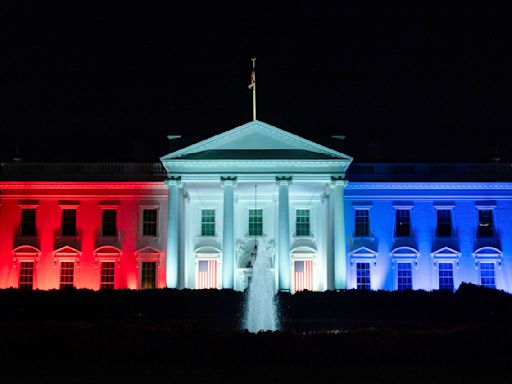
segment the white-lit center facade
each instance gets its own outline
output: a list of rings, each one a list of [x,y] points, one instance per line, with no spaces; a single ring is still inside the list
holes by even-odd
[[[340,289],[346,287],[346,245],[344,236],[335,236],[335,233],[344,233],[343,207],[344,203],[345,172],[351,161],[350,157],[260,122],[253,122],[161,158],[168,174],[169,199],[167,253],[167,286],[182,288],[226,288],[244,290],[250,282],[255,243],[265,245],[267,254],[271,255],[276,287],[283,291]]]

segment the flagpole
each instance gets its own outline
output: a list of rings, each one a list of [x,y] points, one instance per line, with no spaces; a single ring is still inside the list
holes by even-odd
[[[252,87],[253,115],[253,121],[257,120],[256,119],[256,88],[255,69],[255,64],[256,58],[252,58],[251,60],[253,65],[252,80]]]

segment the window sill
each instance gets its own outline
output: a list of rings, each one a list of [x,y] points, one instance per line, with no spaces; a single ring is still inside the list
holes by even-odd
[[[198,238],[203,239],[217,239],[220,237],[217,235],[199,235]]]
[[[377,238],[376,237],[371,235],[367,236],[358,236],[354,235],[353,238],[353,240],[360,240],[373,241]]]
[[[295,239],[308,240],[312,240],[316,237],[312,234],[308,235],[298,235],[294,234],[292,237]]]

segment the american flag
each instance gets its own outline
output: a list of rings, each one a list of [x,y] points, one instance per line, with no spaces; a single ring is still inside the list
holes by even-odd
[[[313,261],[294,261],[294,292],[305,290],[313,291]]]
[[[217,260],[198,260],[197,285],[197,289],[217,289]]]
[[[256,80],[255,75],[255,70],[252,70],[251,75],[251,82],[249,86],[247,87],[250,89],[252,89],[255,85]]]

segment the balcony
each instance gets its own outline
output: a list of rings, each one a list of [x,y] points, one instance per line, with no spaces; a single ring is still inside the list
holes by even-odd
[[[73,248],[77,250],[81,250],[81,233],[77,230],[75,235],[63,235],[60,228],[55,232],[54,241],[54,249],[59,249],[67,246]]]

